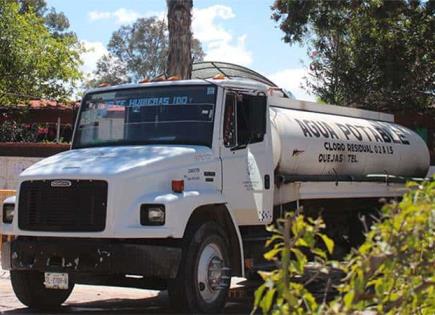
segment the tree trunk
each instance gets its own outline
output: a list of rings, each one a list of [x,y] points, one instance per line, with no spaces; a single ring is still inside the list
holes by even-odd
[[[167,0],[168,14],[169,46],[167,65],[167,76],[177,76],[183,79],[190,79],[191,77],[192,62],[191,51],[192,36],[191,29],[191,12],[193,4],[193,0]]]

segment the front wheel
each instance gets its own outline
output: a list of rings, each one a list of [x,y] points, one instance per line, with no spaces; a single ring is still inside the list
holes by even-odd
[[[231,278],[230,263],[228,245],[223,229],[217,223],[209,222],[200,226],[197,230],[190,233],[190,237],[186,241],[186,245],[184,249],[182,262],[181,262],[177,278],[169,283],[168,291],[171,304],[175,311],[184,311],[196,313],[217,313],[221,311],[225,304],[228,293]]]
[[[70,284],[68,290],[58,290],[45,288],[44,283],[44,273],[35,271],[19,271],[13,270],[10,274],[11,283],[15,294],[21,303],[22,303],[30,308],[44,310],[54,309],[60,307],[67,299],[70,295],[73,289],[73,284]]]

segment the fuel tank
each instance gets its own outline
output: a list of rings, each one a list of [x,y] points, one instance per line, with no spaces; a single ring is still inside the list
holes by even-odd
[[[277,174],[301,176],[343,176],[362,177],[381,174],[408,177],[424,177],[428,172],[430,161],[428,148],[422,138],[417,134],[409,129],[391,122],[373,120],[277,107],[270,107],[274,164]]]

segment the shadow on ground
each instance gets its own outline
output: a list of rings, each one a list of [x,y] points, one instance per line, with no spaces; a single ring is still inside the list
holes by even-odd
[[[180,314],[175,310],[170,309],[168,297],[166,291],[162,291],[157,295],[159,296],[142,299],[118,299],[114,298],[110,299],[81,303],[68,303],[55,311],[47,312],[41,312],[33,311],[27,308],[23,308],[0,312],[5,315],[10,314],[88,314]],[[246,298],[239,299],[230,299],[225,308],[223,314],[249,314],[251,311],[252,303],[252,299]]]

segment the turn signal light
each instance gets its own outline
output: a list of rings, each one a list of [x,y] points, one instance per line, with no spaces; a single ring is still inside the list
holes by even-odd
[[[225,75],[223,74],[218,74],[214,76],[213,79],[218,80],[222,80],[226,79]]]
[[[172,180],[172,191],[176,193],[182,193],[184,190],[184,180]]]
[[[174,81],[181,80],[181,77],[176,75],[175,76],[171,76],[166,80],[170,81]]]

